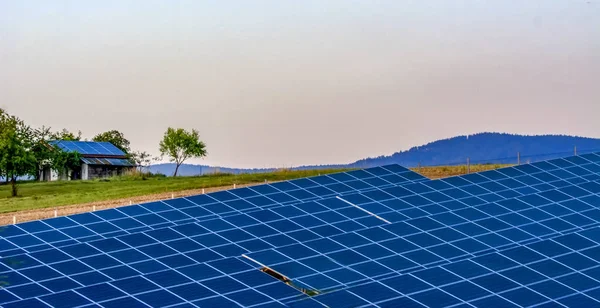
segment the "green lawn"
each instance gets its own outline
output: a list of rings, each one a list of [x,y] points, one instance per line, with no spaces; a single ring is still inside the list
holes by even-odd
[[[280,171],[269,173],[234,175],[225,174],[190,177],[176,177],[150,178],[146,180],[123,178],[117,178],[106,181],[71,181],[49,182],[24,182],[19,185],[19,197],[10,198],[10,185],[0,185],[0,213],[37,209],[117,199],[154,194],[175,192],[179,191],[232,185],[237,184],[261,183],[266,180],[270,182],[293,179],[345,171],[338,169],[330,170]]]

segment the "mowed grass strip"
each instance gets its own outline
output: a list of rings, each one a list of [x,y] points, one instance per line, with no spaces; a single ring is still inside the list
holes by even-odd
[[[196,189],[257,183],[281,181],[346,171],[351,169],[326,169],[324,170],[310,170],[292,171],[286,170],[267,173],[234,175],[230,174],[221,174],[186,177],[154,177],[143,180],[137,177],[123,177],[104,180],[75,181],[39,182],[24,182],[19,185],[19,196],[15,198],[10,197],[10,185],[0,185],[0,213],[5,213],[87,203],[164,193],[168,193]]]
[[[513,166],[514,165],[502,164],[479,164],[477,165],[472,165],[468,168],[466,165],[450,166],[440,166],[428,167],[412,168],[410,169],[422,175],[431,179],[435,179],[466,174],[470,172],[471,173],[481,172],[491,170],[507,167]]]

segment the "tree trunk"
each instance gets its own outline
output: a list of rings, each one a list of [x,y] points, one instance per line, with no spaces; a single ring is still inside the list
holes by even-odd
[[[176,177],[178,172],[178,170],[180,166],[180,164],[176,164],[176,168],[173,176]]]
[[[12,192],[12,197],[16,197],[18,192],[17,189],[17,184],[16,177],[13,176],[11,180]]]

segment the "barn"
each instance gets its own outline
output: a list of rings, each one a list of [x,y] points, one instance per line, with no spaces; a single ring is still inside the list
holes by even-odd
[[[72,180],[88,180],[121,175],[125,172],[135,167],[135,164],[128,158],[127,154],[112,144],[108,142],[74,141],[55,140],[48,143],[66,152],[78,152],[81,156],[81,163],[79,167],[59,173],[48,167],[43,168],[40,178],[41,181]]]

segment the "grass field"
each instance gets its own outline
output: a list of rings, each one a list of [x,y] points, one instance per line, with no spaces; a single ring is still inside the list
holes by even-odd
[[[74,181],[52,182],[27,182],[19,185],[19,198],[10,198],[10,186],[4,185],[0,186],[0,214],[20,211],[53,208],[68,205],[72,205],[165,193],[170,193],[196,189],[237,185],[256,183],[279,181],[344,171],[340,169],[331,170],[283,171],[269,173],[255,174],[232,175],[226,174],[191,177],[180,177],[150,178],[146,180],[126,178],[114,178],[107,181]],[[467,166],[443,166],[439,167],[428,167],[414,168],[413,170],[433,179],[463,174],[467,173]],[[474,165],[470,167],[471,173],[504,167],[507,165]]]

